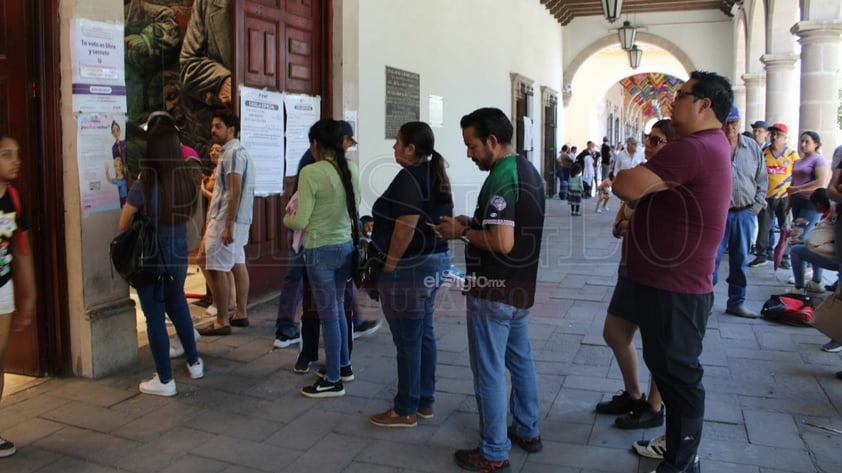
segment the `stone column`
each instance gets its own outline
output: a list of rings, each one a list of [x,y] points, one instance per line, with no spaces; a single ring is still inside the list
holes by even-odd
[[[748,73],[741,76],[745,84],[744,91],[745,99],[746,103],[744,113],[744,122],[746,125],[746,129],[749,129],[749,125],[758,120],[766,120],[766,78],[765,74],[752,74]],[[735,102],[736,100],[736,89],[735,91]]]
[[[839,97],[840,57],[842,53],[842,20],[828,20],[826,21],[801,21],[792,27],[791,32],[797,36],[802,47],[801,56],[801,69],[800,114],[801,122],[799,130],[816,130],[823,140],[822,153],[829,158],[837,145],[836,134],[839,129],[837,113]]]
[[[766,75],[766,106],[764,119],[770,123],[780,122],[786,124],[791,131],[798,130],[798,77],[795,71],[795,64],[800,57],[795,54],[766,54],[761,57],[761,62],[765,63]]]
[[[746,104],[746,86],[742,85],[736,85],[736,84],[732,86],[734,97],[733,105],[737,107],[740,111],[743,125],[745,125],[746,121],[746,117],[748,116]]]

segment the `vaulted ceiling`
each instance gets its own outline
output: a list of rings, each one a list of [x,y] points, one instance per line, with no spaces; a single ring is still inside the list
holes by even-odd
[[[731,10],[734,4],[740,4],[743,0],[624,0],[622,7],[621,16],[633,13],[668,12],[702,10],[721,10],[726,16],[731,16]],[[601,0],[540,0],[562,26],[567,25],[576,17],[603,15]]]

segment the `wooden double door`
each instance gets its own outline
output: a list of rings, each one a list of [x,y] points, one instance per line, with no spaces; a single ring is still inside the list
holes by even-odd
[[[70,361],[66,256],[64,218],[63,153],[60,105],[60,26],[57,1],[3,0],[0,4],[0,131],[15,138],[20,144],[23,163],[17,185],[29,210],[39,298],[36,322],[24,332],[13,334],[5,362],[6,371],[37,376],[71,372]],[[322,116],[330,115],[329,72],[329,21],[331,0],[230,0],[231,12],[234,91],[237,84],[273,90],[322,96]],[[263,293],[279,288],[284,269],[282,256],[287,246],[279,217],[286,197],[278,195],[257,199],[249,252],[252,272],[252,293]]]

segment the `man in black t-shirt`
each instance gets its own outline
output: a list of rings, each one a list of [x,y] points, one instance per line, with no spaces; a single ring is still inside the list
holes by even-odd
[[[466,245],[467,275],[466,279],[468,343],[481,427],[479,448],[455,452],[455,462],[463,469],[489,471],[509,468],[508,452],[513,442],[528,452],[535,453],[542,449],[538,420],[538,393],[527,323],[528,309],[533,305],[543,226],[545,202],[543,180],[530,161],[516,155],[511,143],[513,128],[505,114],[498,109],[483,108],[463,117],[461,123],[463,138],[469,156],[482,171],[491,171],[482,186],[473,219],[463,215],[454,218],[446,217],[435,227],[438,237],[448,239],[462,238]],[[506,368],[511,375],[512,425],[507,430]]]

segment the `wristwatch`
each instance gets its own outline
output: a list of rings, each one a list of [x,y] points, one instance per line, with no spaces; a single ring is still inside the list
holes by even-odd
[[[467,244],[470,244],[470,241],[467,235],[469,234],[470,228],[469,226],[465,226],[461,234],[460,239]]]

